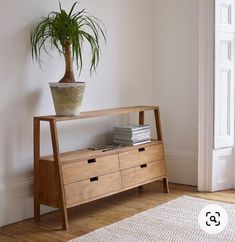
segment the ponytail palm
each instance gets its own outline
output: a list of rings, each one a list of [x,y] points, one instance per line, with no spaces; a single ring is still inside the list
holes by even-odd
[[[77,68],[80,74],[83,67],[83,56],[82,51],[83,43],[87,43],[91,50],[90,69],[90,73],[95,71],[99,62],[100,48],[100,40],[102,37],[106,42],[106,37],[104,31],[104,27],[101,21],[93,16],[89,15],[83,8],[81,11],[74,12],[77,2],[76,1],[68,13],[61,8],[61,4],[59,4],[60,12],[51,12],[47,17],[42,19],[33,30],[31,35],[32,53],[33,58],[40,62],[41,52],[43,50],[47,53],[49,52],[49,48],[55,47],[59,52],[64,55],[65,63],[65,73],[63,77],[59,82],[64,83],[68,83],[75,82],[73,67],[73,62],[75,59]]]

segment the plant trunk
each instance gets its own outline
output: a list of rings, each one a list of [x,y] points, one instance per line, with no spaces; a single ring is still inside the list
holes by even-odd
[[[65,73],[63,77],[59,82],[60,83],[72,83],[76,82],[74,76],[73,65],[72,52],[71,47],[71,43],[68,41],[66,41],[64,46],[64,50],[65,66]]]

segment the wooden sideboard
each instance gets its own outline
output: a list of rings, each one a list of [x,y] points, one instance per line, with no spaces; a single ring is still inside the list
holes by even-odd
[[[82,204],[146,184],[158,180],[163,180],[164,192],[169,192],[163,146],[159,108],[156,106],[138,106],[131,107],[103,110],[84,112],[75,117],[70,117],[48,116],[34,117],[34,215],[35,221],[40,221],[40,205],[45,205],[60,209],[63,229],[68,229],[68,222],[67,209]],[[57,129],[57,122],[90,118],[105,116],[119,115],[139,112],[138,124],[144,124],[144,115],[146,111],[153,111],[155,117],[156,129],[158,139],[146,144],[135,146],[128,146],[104,152],[101,150],[94,150],[86,149],[64,153],[60,153]],[[41,157],[40,152],[40,125],[42,121],[49,122],[53,149],[53,155]]]

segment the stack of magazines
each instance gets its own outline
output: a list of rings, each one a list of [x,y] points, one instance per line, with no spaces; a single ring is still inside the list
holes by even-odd
[[[138,145],[147,143],[151,141],[151,136],[150,125],[128,125],[124,126],[114,127],[114,143],[118,144],[127,145]]]

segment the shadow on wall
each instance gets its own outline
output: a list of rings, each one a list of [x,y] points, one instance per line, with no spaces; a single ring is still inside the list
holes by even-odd
[[[19,204],[14,205],[14,199],[22,193],[22,187],[20,183],[24,183],[29,176],[32,176],[32,152],[29,152],[32,147],[32,117],[34,116],[40,97],[40,90],[30,90],[27,77],[30,63],[29,61],[30,53],[29,32],[30,26],[27,26],[20,31],[16,31],[13,35],[10,31],[6,30],[1,37],[0,42],[0,50],[1,54],[0,67],[0,80],[2,87],[0,91],[1,102],[0,103],[0,115],[1,119],[0,132],[0,187],[1,187],[0,191],[3,195],[1,203],[1,216],[0,220],[10,224],[10,214],[14,214],[13,209],[17,210],[22,209],[22,217],[25,217],[28,208],[25,204],[21,204],[19,209]],[[8,203],[12,200],[12,204]]]
[[[3,143],[0,148],[1,151],[4,155],[4,164],[5,176],[8,176],[12,170],[7,167],[11,164],[16,165],[19,171],[24,164],[20,164],[18,163],[26,158],[20,155],[24,153],[25,145],[28,145],[29,140],[25,138],[31,136],[31,126],[28,125],[32,123],[32,115],[33,117],[40,98],[40,90],[29,90],[27,77],[29,68],[30,45],[29,41],[30,39],[29,35],[31,27],[27,26],[13,35],[12,33],[5,33],[5,36],[1,37],[0,48],[2,60],[0,63],[0,78],[4,87],[1,91],[1,100],[2,106],[0,106],[1,126],[3,137]],[[11,178],[15,178],[15,174],[11,174]],[[13,160],[15,164],[12,164]]]
[[[18,183],[19,177],[23,184],[24,180],[28,182],[27,178],[32,176],[33,171],[32,168],[32,164],[33,160],[32,153],[28,151],[30,146],[32,151],[32,125],[30,127],[29,124],[32,124],[32,118],[40,98],[40,92],[36,92],[28,95],[19,100],[16,100],[7,106],[0,116],[3,117],[0,124],[4,127],[3,134],[2,133],[4,142],[1,149],[3,150],[3,160],[1,161],[1,165],[4,171],[3,173],[2,180],[6,182],[5,185],[3,182],[2,186],[6,188],[6,197],[5,198],[17,196],[21,195],[22,190],[17,191],[17,187],[21,188]],[[5,214],[1,214],[1,217],[4,216],[4,221],[8,221],[8,216],[13,213],[12,206],[8,204],[9,200],[8,198],[5,203],[4,210]],[[22,204],[22,214],[27,213],[25,204]],[[26,157],[27,151],[29,153]],[[16,209],[19,209],[18,205]],[[11,189],[7,189],[8,187]]]

